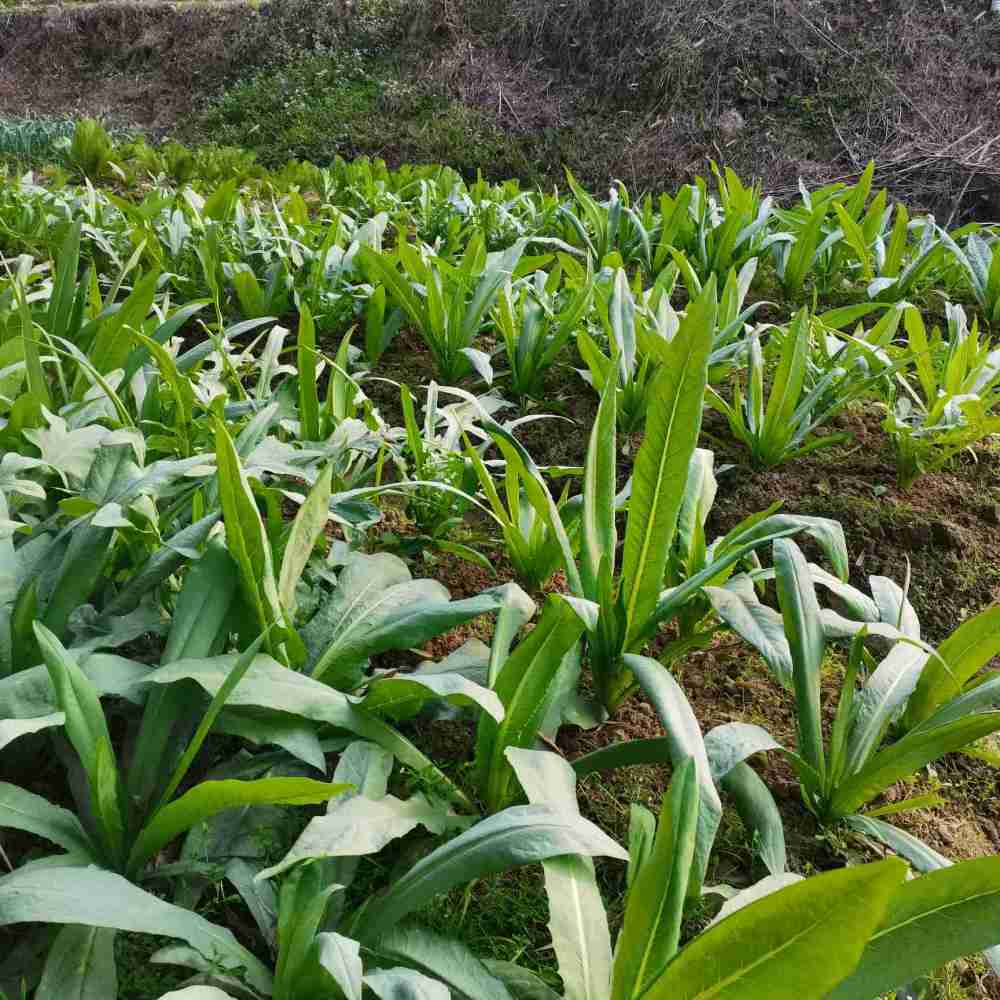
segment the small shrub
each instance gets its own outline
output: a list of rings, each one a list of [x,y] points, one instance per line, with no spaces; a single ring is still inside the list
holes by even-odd
[[[84,118],[78,122],[67,150],[67,159],[71,166],[84,177],[93,180],[100,178],[105,172],[111,159],[113,148],[111,137],[101,123],[91,118]]]

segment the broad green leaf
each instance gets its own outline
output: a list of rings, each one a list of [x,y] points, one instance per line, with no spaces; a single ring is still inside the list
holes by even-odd
[[[315,939],[316,961],[330,977],[347,1000],[361,1000],[363,971],[359,943],[336,933],[328,932],[319,934]]]
[[[68,852],[85,855],[93,853],[92,845],[77,817],[68,810],[50,803],[45,799],[18,786],[3,782],[0,786],[0,828],[16,829],[42,837],[58,845]]]
[[[656,816],[644,806],[632,802],[630,806],[629,835],[629,861],[626,876],[626,883],[629,890],[634,883],[638,873],[651,855],[655,841],[656,829]]]
[[[357,258],[371,279],[373,284],[382,284],[414,325],[422,329],[429,325],[426,310],[422,302],[405,277],[401,276],[389,257],[369,247],[363,245],[358,249]]]
[[[394,840],[405,836],[420,825],[435,833],[442,833],[451,822],[444,811],[418,796],[404,801],[388,794],[376,799],[357,796],[335,803],[326,815],[311,819],[290,850],[280,862],[260,872],[258,879],[272,878],[303,860],[363,856],[377,853]]]
[[[158,814],[164,805],[172,799],[200,750],[232,691],[246,673],[263,643],[264,636],[259,636],[238,658],[231,672],[222,686],[213,697],[175,767],[160,797],[159,802],[154,812]]]
[[[124,799],[110,736],[97,690],[59,641],[45,626],[35,623],[35,634],[61,708],[66,717],[65,726],[66,733],[86,773],[92,811],[98,824],[101,848],[109,865],[120,866],[124,859]]]
[[[845,818],[845,824],[852,829],[884,844],[907,861],[919,872],[928,872],[951,866],[951,860],[942,855],[912,835],[890,824],[869,815],[853,815]]]
[[[137,280],[130,294],[116,311],[98,323],[94,339],[87,353],[95,371],[104,375],[124,366],[132,347],[132,339],[129,331],[141,328],[152,307],[160,275],[152,269],[148,274]],[[78,375],[73,392],[74,399],[81,400],[84,396],[88,382],[82,370]]]
[[[785,873],[787,866],[787,860],[783,821],[774,798],[764,782],[748,764],[740,762],[727,772],[720,782],[721,786],[733,799],[738,813],[757,852],[770,873],[775,876]]]
[[[78,276],[81,238],[83,219],[78,219],[69,226],[59,253],[46,318],[46,331],[55,336],[69,337],[72,333],[71,324],[74,305],[78,290]]]
[[[437,672],[415,672],[375,678],[370,682],[364,695],[356,702],[367,711],[395,719],[405,719],[414,715],[430,700],[439,699],[460,707],[476,707],[486,712],[498,723],[505,717],[503,704],[494,692],[457,673]]]
[[[498,610],[489,651],[489,658],[486,677],[486,681],[491,688],[495,687],[497,678],[510,653],[511,645],[520,630],[534,615],[538,607],[521,588],[511,588],[508,592],[508,598]]]
[[[612,967],[611,939],[604,905],[597,885],[592,858],[579,856],[567,856],[543,861],[543,868],[550,913],[549,928],[563,986],[565,1000],[604,1000],[609,995]],[[549,804],[575,815],[579,814],[575,773],[567,762],[554,753],[509,747],[506,754],[531,804]]]
[[[777,612],[758,600],[752,585],[745,592],[735,587],[714,587],[706,586],[703,590],[718,617],[739,636],[752,645],[763,657],[777,680],[786,687],[791,687],[793,678],[793,667],[790,647],[784,631],[783,617]]]
[[[714,727],[704,738],[704,744],[710,767],[711,773],[716,780],[720,780],[739,764],[753,755],[775,749],[780,749],[780,744],[762,727],[749,723],[733,722]]]
[[[878,995],[894,989],[957,958],[1000,944],[1000,857],[986,857],[963,862],[916,878],[899,887],[891,898],[887,912],[872,935],[854,972],[830,993],[830,1000],[847,1000]]]
[[[285,713],[260,709],[222,710],[212,726],[213,733],[235,736],[257,746],[277,746],[322,773],[326,770],[325,756],[317,734],[318,727],[307,720],[300,719]]]
[[[415,971],[403,968],[380,970],[364,976],[364,985],[381,1000],[450,1000],[451,994],[447,987],[438,981]]]
[[[554,500],[542,473],[527,451],[511,431],[491,420],[482,422],[484,429],[488,431],[508,464],[516,470],[526,496],[538,515],[546,520],[549,529],[557,541],[561,553],[570,593],[579,597],[585,596],[574,554],[574,550],[557,504]]]
[[[195,395],[190,382],[184,373],[180,372],[174,357],[166,348],[153,339],[137,332],[132,332],[132,336],[138,343],[146,348],[155,360],[161,376],[169,388],[174,401],[175,408],[174,425],[183,442],[184,456],[190,455],[191,446],[190,437]]]
[[[717,482],[714,472],[714,456],[712,452],[704,449],[696,448],[690,462],[685,490],[678,516],[676,542],[676,556],[679,560],[683,575],[688,576],[699,569],[704,562],[705,550],[704,525],[715,499],[717,488]]]
[[[57,697],[46,666],[40,665],[17,672],[8,678],[0,679],[0,720],[30,723],[41,723],[45,717],[51,716],[58,707]],[[80,658],[79,666],[101,697],[111,695],[142,705],[142,683],[150,673],[149,666],[109,654],[90,654]],[[61,718],[48,720],[45,725],[58,725],[63,723],[62,713],[57,713]]]
[[[329,990],[329,979],[315,963],[315,938],[324,925],[331,897],[340,894],[344,887],[327,880],[322,866],[305,865],[294,868],[282,882],[279,895],[277,937],[279,944],[278,957],[275,974],[274,1000],[293,1000],[300,991],[307,993],[317,991],[316,978],[325,980],[324,985]]]
[[[64,725],[66,717],[61,711],[45,715],[23,719],[8,719],[0,720],[0,750],[22,736],[42,731],[46,729]]]
[[[238,597],[239,581],[239,570],[221,539],[215,539],[208,544],[204,554],[189,569],[177,600],[161,663],[168,664],[186,658],[211,655],[219,645],[230,614]]]
[[[495,811],[508,804],[516,787],[514,773],[505,755],[507,747],[529,747],[533,745],[556,696],[561,688],[562,674],[574,669],[573,653],[586,625],[570,601],[555,594],[549,595],[538,623],[506,660],[493,687],[504,708],[503,720],[497,723],[486,717],[481,717],[477,733],[476,760],[477,776],[489,809]]]
[[[244,969],[249,984],[266,995],[271,991],[271,976],[267,969],[225,929],[214,925],[196,914],[163,901],[115,874],[95,868],[60,868],[58,880],[48,869],[22,869],[0,879],[0,925],[30,922],[73,924],[151,934],[184,940],[226,970]]]
[[[608,315],[618,361],[621,379],[625,381],[630,377],[635,367],[636,357],[635,303],[629,287],[627,274],[624,268],[618,268],[614,273],[611,297],[609,302]]]
[[[792,417],[799,403],[811,344],[809,312],[803,308],[795,316],[786,333],[786,339],[779,364],[772,383],[764,418],[764,448],[770,448],[772,435],[778,440],[788,435],[792,425]]]
[[[146,561],[131,573],[115,597],[106,605],[103,613],[105,618],[127,614],[137,607],[142,596],[153,590],[175,573],[191,558],[191,552],[199,549],[205,544],[212,529],[221,518],[221,512],[213,512],[164,540],[163,546],[155,549]]]
[[[545,983],[538,975],[512,962],[493,960],[486,960],[484,964],[490,973],[503,982],[508,988],[514,1000],[561,1000],[559,994]]]
[[[249,781],[227,780],[202,782],[159,810],[139,835],[132,849],[130,866],[135,870],[179,835],[198,823],[227,809],[248,805],[271,804],[305,805],[321,803],[348,790],[349,786],[298,778],[275,777]]]
[[[21,333],[21,346],[24,360],[28,394],[33,408],[43,408],[51,404],[51,396],[41,363],[38,341],[26,293],[20,282],[14,282],[13,289],[19,310]]]
[[[239,600],[239,571],[222,542],[218,538],[209,543],[204,554],[188,571],[176,601],[170,629],[161,659],[164,664],[187,658],[209,655],[228,639],[232,613]],[[129,796],[142,810],[154,806],[154,797],[168,779],[180,748],[176,746],[175,727],[183,721],[191,721],[191,704],[189,694],[179,685],[174,687],[158,686],[150,690],[142,717],[128,773]]]
[[[59,475],[64,485],[78,485],[85,480],[100,447],[110,437],[110,432],[98,423],[70,429],[66,420],[44,408],[43,413],[48,426],[24,430],[24,437],[39,450],[41,461]]]
[[[318,681],[286,668],[267,656],[258,655],[227,701],[228,707],[253,706],[282,711],[344,730],[384,747],[403,763],[417,772],[428,771],[458,801],[465,804],[465,797],[429,759],[393,727],[353,704],[347,696]],[[192,679],[213,696],[219,691],[238,660],[235,655],[179,661],[162,667],[148,675],[148,681],[159,685]]]
[[[42,976],[34,994],[35,1000],[106,1000],[117,996],[118,983],[114,952],[115,930],[88,926],[68,925],[60,930],[48,954]]]
[[[437,581],[428,579],[413,580],[405,564],[396,556],[384,552],[371,555],[355,552],[341,572],[336,590],[301,632],[308,652],[311,675],[342,690],[358,686],[369,657],[388,650],[418,647],[431,638],[478,615],[498,610],[508,598],[509,584],[460,601],[452,601],[446,588]]]
[[[845,581],[849,574],[849,562],[846,541],[843,527],[838,521],[822,517],[814,517],[798,514],[775,513],[769,511],[766,516],[753,515],[726,535],[723,543],[717,543],[717,549],[727,551],[734,545],[743,545],[751,541],[765,542],[774,538],[780,533],[786,533],[790,530],[803,533],[813,539],[825,554],[836,574],[831,580]]]
[[[511,996],[501,980],[490,973],[482,962],[460,941],[445,937],[415,925],[396,927],[373,944],[366,945],[366,953],[379,964],[406,966],[436,977],[459,996],[472,997],[476,1000],[511,1000]]]
[[[113,529],[95,527],[91,525],[79,525],[72,533],[58,570],[58,579],[46,602],[44,613],[40,617],[41,622],[58,636],[65,637],[71,615],[83,604],[88,602],[103,576],[106,563],[112,552]]]
[[[528,805],[512,807],[482,821],[426,856],[392,884],[385,894],[373,900],[355,916],[348,931],[363,942],[376,941],[409,914],[455,886],[518,866],[566,854],[600,855],[627,860],[626,852],[590,822],[549,807]]]
[[[890,578],[879,576],[871,576],[869,580],[873,598],[878,608],[881,620],[897,628],[906,636],[920,640],[920,626],[918,617],[902,588]]]
[[[708,362],[716,316],[715,283],[710,279],[701,297],[689,305],[685,319],[666,352],[665,362],[654,379],[643,442],[638,453],[633,474],[633,487],[623,551],[622,582],[627,629],[626,646],[641,632],[656,605],[663,583],[665,568],[688,475],[688,466],[699,436]]]
[[[921,649],[900,641],[891,649],[854,698],[851,718],[853,722],[848,735],[843,772],[850,776],[860,769],[876,749],[890,723],[912,694],[929,655]]]
[[[277,923],[278,895],[270,883],[256,881],[257,864],[245,860],[239,857],[233,857],[225,867],[225,879],[236,889],[257,925],[267,945],[273,952],[277,945]],[[197,853],[197,845],[189,852],[190,844],[186,841],[184,847],[184,854],[190,856]],[[244,810],[244,816],[254,816],[255,810]],[[234,844],[234,852],[239,848]],[[247,825],[251,825],[253,821],[249,820]]]
[[[1000,709],[1000,674],[992,672],[982,676],[974,683],[969,685],[963,693],[945,702],[932,714],[919,723],[911,732],[921,731],[939,726],[987,709]]]
[[[715,1000],[800,1000],[804,997],[824,997],[852,972],[870,937],[878,928],[906,874],[906,865],[896,859],[849,868],[806,879],[745,907],[698,936],[661,972],[642,1000]],[[868,993],[847,993],[853,1000]]]

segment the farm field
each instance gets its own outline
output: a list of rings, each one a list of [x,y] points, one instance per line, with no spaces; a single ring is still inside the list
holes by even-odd
[[[5,1000],[364,1000],[629,1000],[682,997],[972,1000],[1000,993],[1000,226],[948,179],[942,216],[900,196],[899,172],[863,161],[831,183],[804,180],[777,193],[712,156],[685,183],[597,183],[556,162],[545,179],[427,163],[423,125],[407,134],[414,157],[284,158],[238,130],[264,78],[250,78],[204,113],[221,128],[213,144],[53,105],[0,123],[0,996]],[[335,100],[374,131],[383,99],[364,69]],[[320,92],[303,69],[301,100]]]

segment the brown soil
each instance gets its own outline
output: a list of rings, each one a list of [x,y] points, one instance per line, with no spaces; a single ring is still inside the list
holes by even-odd
[[[215,0],[211,3],[170,4],[148,0],[144,2],[102,3],[0,10],[0,114],[83,114],[100,117],[116,125],[135,125],[156,133],[169,130],[227,81],[256,66],[292,53],[289,25],[297,15],[305,32],[317,24],[316,6],[324,8],[325,37],[302,37],[304,47],[337,38],[339,3],[283,3],[280,29],[273,33],[266,6],[258,9],[241,0]]]

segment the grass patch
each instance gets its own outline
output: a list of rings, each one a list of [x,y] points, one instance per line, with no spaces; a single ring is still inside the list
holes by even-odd
[[[150,964],[149,958],[158,950],[171,942],[151,935],[119,933],[115,939],[115,955],[119,985],[118,1000],[156,1000],[166,992],[176,989],[190,977],[188,972],[170,966]]]
[[[445,163],[473,178],[480,167],[490,176],[537,176],[538,170],[531,157],[476,109],[465,106],[431,85],[404,81],[395,66],[354,53],[316,54],[281,68],[260,71],[229,88],[200,115],[182,137],[192,141],[208,139],[226,145],[240,145],[254,152],[264,166],[277,166],[293,159],[327,164],[337,156],[348,158],[360,155],[378,156],[392,163],[407,161]]]

